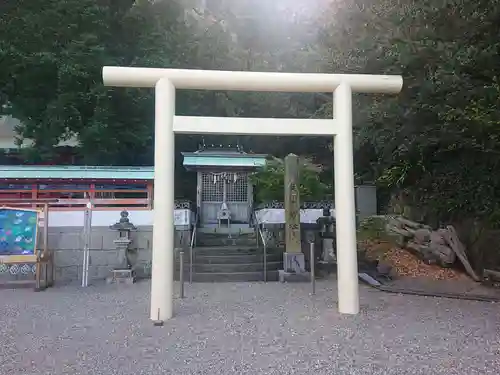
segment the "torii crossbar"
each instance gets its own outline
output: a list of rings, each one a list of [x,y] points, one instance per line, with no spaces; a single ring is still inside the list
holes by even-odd
[[[334,153],[335,199],[338,274],[338,308],[340,313],[356,315],[359,311],[359,297],[358,284],[353,161],[352,110],[352,92],[397,94],[401,91],[403,83],[402,76],[337,74],[310,74],[220,71],[119,67],[103,67],[103,81],[105,86],[155,88],[155,133],[154,218],[152,260],[151,307],[150,316],[153,321],[166,321],[172,317],[173,311],[174,179],[174,133],[276,135],[318,135],[334,137]],[[175,89],[223,90],[279,92],[333,92],[334,118],[330,120],[218,118],[202,117],[175,117]]]

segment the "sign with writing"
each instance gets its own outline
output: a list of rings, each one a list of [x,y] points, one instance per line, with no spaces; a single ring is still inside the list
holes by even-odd
[[[4,207],[0,209],[0,256],[10,256],[35,255],[36,251],[38,226],[39,215],[39,211],[35,210],[20,209]]]

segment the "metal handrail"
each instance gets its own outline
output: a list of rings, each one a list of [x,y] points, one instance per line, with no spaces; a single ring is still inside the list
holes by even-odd
[[[254,221],[254,225],[256,226],[258,232],[257,241],[257,245],[259,245],[259,236],[263,246],[263,256],[264,278],[264,282],[267,282],[267,240],[261,228],[261,224],[258,221],[255,212],[253,214]]]
[[[198,211],[195,216],[195,221],[192,234],[191,233],[190,248],[190,274],[189,276],[190,280],[190,284],[192,284],[193,278],[193,266],[194,250],[196,239],[197,230],[198,222]]]

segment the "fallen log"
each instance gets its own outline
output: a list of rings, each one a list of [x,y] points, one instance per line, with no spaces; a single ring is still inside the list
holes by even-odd
[[[411,221],[399,216],[390,216],[386,224],[386,228],[387,233],[396,237],[398,246],[406,249],[414,254],[425,263],[430,264],[437,264],[444,268],[450,267],[455,263],[457,258],[459,258],[469,276],[476,281],[480,281],[480,279],[472,267],[467,257],[464,245],[460,241],[456,233],[455,229],[451,226],[434,231],[430,226]]]
[[[398,227],[392,226],[387,226],[386,230],[405,237],[409,238],[413,237],[413,233],[411,231],[403,229]]]
[[[444,268],[451,267],[455,263],[456,259],[456,255],[454,251],[449,247],[444,245],[433,243],[432,240],[428,246],[433,254],[435,254],[439,259],[438,264]]]
[[[430,265],[432,264],[436,264],[438,261],[438,257],[434,255],[428,246],[410,241],[409,241],[406,246],[408,250],[409,250],[425,263]]]
[[[419,243],[427,243],[430,241],[432,232],[430,230],[421,228],[421,229],[416,230],[414,233],[414,241],[418,242]]]
[[[463,265],[466,271],[473,280],[479,282],[480,280],[479,276],[475,272],[472,267],[467,257],[464,246],[459,239],[455,229],[453,226],[446,226],[447,231],[444,237],[450,247],[455,253]]]

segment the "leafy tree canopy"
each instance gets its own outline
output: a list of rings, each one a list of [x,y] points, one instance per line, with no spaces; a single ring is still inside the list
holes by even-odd
[[[374,179],[393,193],[403,193],[410,205],[421,207],[427,219],[451,221],[470,216],[486,219],[498,210],[500,202],[500,180],[494,172],[499,167],[499,147],[500,116],[497,109],[499,101],[500,45],[497,36],[500,29],[500,1],[422,1],[404,0],[396,3],[386,0],[368,1],[349,0],[344,6],[331,9],[332,18],[324,20],[321,41],[325,56],[332,56],[325,64],[325,71],[343,70],[382,74],[403,74],[404,88],[401,94],[395,97],[356,97],[357,105],[356,116],[357,172],[366,179]],[[331,114],[331,107],[327,105],[322,109],[326,115]]]
[[[284,198],[285,170],[284,160],[279,158],[272,157],[267,162],[265,167],[251,175],[251,181],[255,186],[257,203],[276,201],[283,202]],[[314,164],[310,158],[301,157],[299,161],[299,192],[300,200],[304,202],[311,202],[323,200],[331,198],[331,187],[321,181],[320,176],[323,169],[321,166]]]
[[[119,163],[132,164],[141,163],[141,156],[150,152],[152,143],[153,105],[152,94],[149,90],[115,89],[103,87],[100,69],[105,65],[148,66],[179,66],[187,63],[187,54],[179,54],[180,50],[190,50],[187,28],[182,20],[183,10],[176,2],[164,1],[160,2],[121,0],[49,0],[45,1],[11,0],[2,5],[2,16],[0,20],[0,96],[5,112],[21,120],[23,125],[18,129],[20,140],[31,139],[34,143],[32,156],[36,159],[51,157],[58,142],[77,137],[81,147],[80,152],[85,162],[107,164]]]

